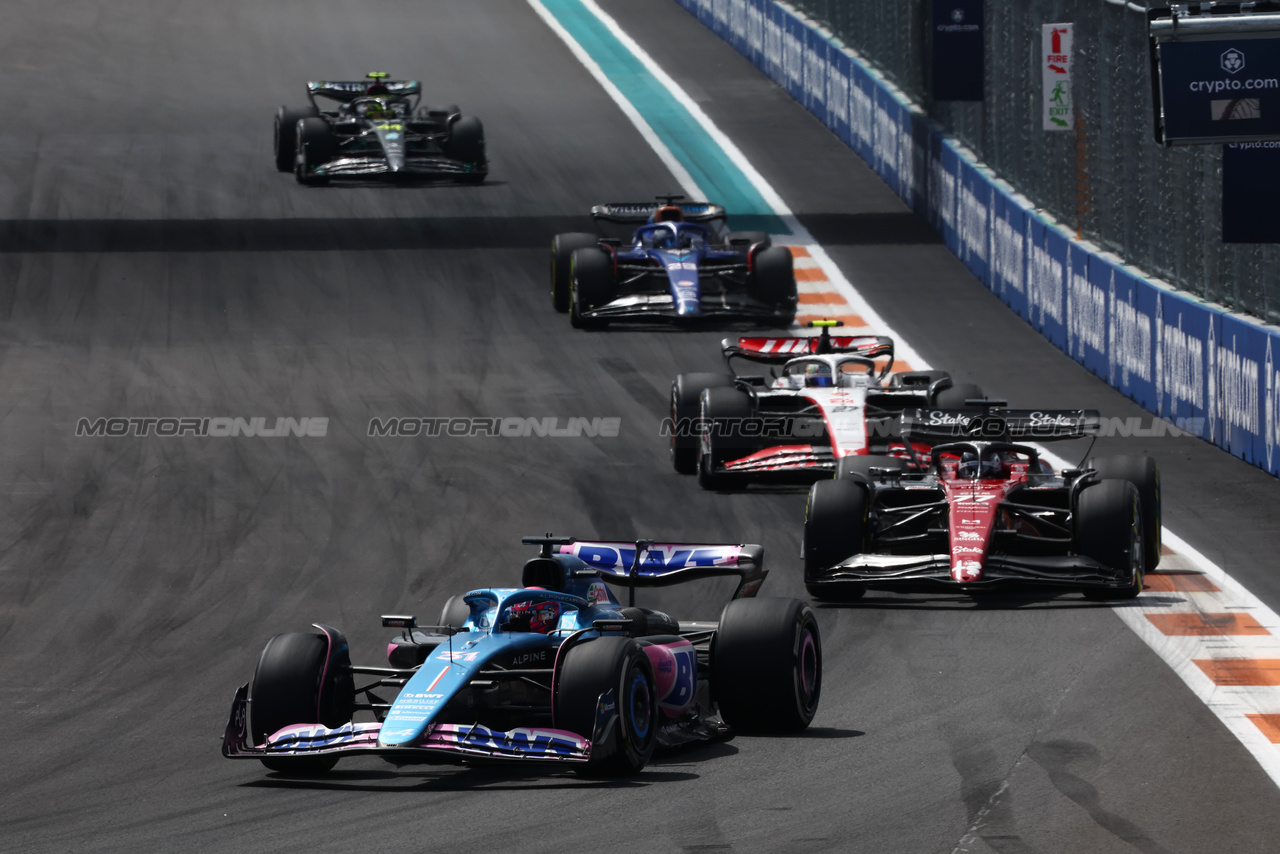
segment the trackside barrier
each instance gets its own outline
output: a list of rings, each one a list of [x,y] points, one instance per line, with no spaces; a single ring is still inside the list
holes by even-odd
[[[1203,424],[1198,435],[1275,475],[1280,475],[1280,336],[1277,331],[1155,284],[1069,236],[945,138],[905,98],[823,30],[776,0],[675,0],[761,69],[861,156],[913,211],[927,219],[965,266],[1016,313],[1074,359],[1145,408],[1176,423]]]

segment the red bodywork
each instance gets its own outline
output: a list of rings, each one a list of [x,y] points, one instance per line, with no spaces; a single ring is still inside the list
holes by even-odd
[[[1008,477],[975,479],[957,477],[957,464],[953,458],[943,460],[941,484],[949,506],[949,547],[952,579],[958,582],[976,582],[981,581],[996,519],[996,509],[1011,491],[1026,480],[1028,465],[1024,462],[1007,463]]]

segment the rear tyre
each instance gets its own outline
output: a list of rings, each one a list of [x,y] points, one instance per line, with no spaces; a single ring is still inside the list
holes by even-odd
[[[472,171],[454,176],[456,181],[466,184],[478,184],[483,182],[487,175],[487,167],[484,132],[481,121],[473,116],[464,116],[459,118],[450,125],[450,134],[444,145],[444,149],[447,155],[466,164]]]
[[[314,633],[284,633],[271,638],[260,656],[250,691],[250,724],[255,744],[263,744],[268,736],[287,726],[295,724],[319,723],[334,728],[351,721],[354,713],[354,691],[351,681],[349,656],[344,642],[333,660],[327,661],[328,641],[323,635]],[[337,757],[274,757],[260,760],[269,770],[298,775],[322,774],[333,768],[337,761]]]
[[[822,659],[820,636],[816,617],[809,605],[794,599],[752,598],[734,600],[724,608],[712,643],[711,664],[713,693],[724,721],[738,730],[765,732],[796,732],[808,727],[816,713],[821,693]]]
[[[953,384],[947,388],[940,390],[933,395],[932,406],[941,409],[963,409],[967,406],[966,401],[970,399],[982,399],[986,396],[980,386],[971,383]]]
[[[280,172],[293,172],[297,148],[297,123],[305,118],[318,117],[318,110],[313,106],[302,108],[290,108],[282,106],[277,109],[274,125],[274,151],[276,167]]]
[[[554,695],[555,726],[594,740],[598,703],[603,694],[612,691],[618,715],[602,741],[592,745],[592,756],[586,772],[607,776],[624,776],[639,773],[650,759],[657,742],[658,715],[657,694],[652,666],[641,645],[631,638],[604,637],[571,647],[561,664]]]
[[[615,297],[616,288],[611,258],[606,251],[596,248],[580,248],[571,252],[570,271],[570,322],[576,328],[599,328],[607,325],[607,321],[587,316],[587,312],[611,302]]]
[[[673,468],[680,474],[696,474],[698,467],[698,453],[699,435],[688,428],[698,416],[701,392],[707,388],[734,387],[734,378],[730,375],[711,373],[687,373],[678,375],[671,388],[671,412],[672,428],[669,447]],[[678,428],[685,431],[678,434]]]
[[[754,270],[751,283],[753,295],[763,302],[774,307],[781,313],[793,318],[798,298],[792,255],[786,248],[778,246],[770,246],[754,254]]]
[[[864,584],[851,581],[825,582],[818,580],[822,572],[866,550],[868,493],[865,485],[852,478],[843,480],[825,480],[815,483],[810,489],[807,501],[802,550],[806,590],[816,599],[831,601],[847,601],[862,597],[867,590]]]
[[[1076,513],[1077,552],[1116,570],[1121,577],[1131,579],[1131,583],[1119,589],[1093,589],[1084,591],[1086,598],[1098,600],[1130,599],[1140,595],[1144,584],[1144,556],[1145,548],[1140,496],[1137,489],[1126,480],[1107,479],[1083,489],[1078,495]]]
[[[1086,463],[1085,468],[1097,469],[1099,478],[1125,480],[1133,484],[1139,493],[1143,518],[1144,550],[1144,572],[1150,572],[1158,567],[1162,552],[1162,520],[1159,470],[1154,460],[1147,456],[1104,456],[1093,459]]]
[[[470,616],[471,609],[463,599],[463,595],[454,595],[446,602],[442,610],[439,624],[459,630]]]
[[[891,469],[897,471],[904,471],[907,466],[907,461],[901,458],[879,455],[858,455],[843,457],[838,461],[835,476],[836,480],[854,480],[869,484],[875,482],[870,472],[871,468]]]
[[[755,244],[762,243],[767,247],[772,245],[770,236],[762,231],[730,231],[726,237],[726,243],[733,248],[745,251]]]
[[[568,312],[570,305],[571,279],[571,258],[573,251],[597,246],[599,241],[595,235],[584,233],[568,233],[554,236],[551,246],[551,265],[550,270],[552,303],[555,310],[561,313]]]
[[[328,182],[328,177],[313,174],[313,170],[331,160],[336,150],[336,146],[331,129],[327,122],[320,118],[305,118],[296,123],[296,140],[295,177],[299,183],[309,185],[321,185]]]
[[[750,441],[743,436],[742,422],[754,415],[751,399],[746,393],[736,388],[713,387],[702,390],[699,400],[699,414],[704,432],[697,445],[697,469],[700,487],[709,490],[720,490],[732,488],[741,482],[739,475],[717,471],[726,463],[747,455],[751,446]]]

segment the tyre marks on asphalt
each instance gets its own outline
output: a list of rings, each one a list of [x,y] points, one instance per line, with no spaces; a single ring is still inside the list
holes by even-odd
[[[592,0],[527,0],[620,106],[689,194],[708,189],[743,191],[746,183],[755,191],[725,207],[758,214],[761,199],[789,236],[801,300],[796,323],[825,318],[846,320],[846,333],[888,335],[894,338],[899,370],[928,369],[928,364],[882,320],[775,191],[738,149],[665,71]],[[1280,659],[1280,618],[1242,585],[1166,528],[1163,540],[1170,546],[1159,573],[1152,573],[1153,587],[1131,602],[1117,604],[1113,612],[1154,650],[1247,748],[1274,782],[1280,785],[1280,686],[1220,685],[1195,661],[1213,659]],[[663,113],[681,111],[707,134],[696,138],[696,145],[675,145]],[[1040,454],[1057,469],[1071,466],[1050,452]],[[652,97],[654,81],[665,89],[672,102]],[[650,77],[639,90],[633,76]],[[690,173],[712,176],[695,183]],[[1205,578],[1194,582],[1183,576],[1197,574]],[[642,93],[628,98],[622,90]]]

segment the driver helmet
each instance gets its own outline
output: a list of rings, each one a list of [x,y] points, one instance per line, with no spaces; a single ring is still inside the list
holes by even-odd
[[[526,601],[511,606],[508,610],[508,618],[504,628],[508,631],[525,631],[543,634],[548,634],[557,628],[561,614],[561,604],[555,601]]]
[[[684,222],[684,217],[682,209],[676,205],[665,205],[657,208],[649,220],[653,223],[666,222]]]
[[[824,363],[818,362],[809,362],[804,365],[805,385],[811,387],[831,387],[834,385],[830,367]]]
[[[664,228],[653,232],[653,247],[657,249],[672,249],[679,248],[680,242],[679,236],[674,228]]]
[[[365,118],[376,119],[393,118],[393,112],[387,104],[381,101],[374,101],[365,105],[363,110]]]
[[[1004,463],[997,451],[985,451],[980,454],[972,451],[964,451],[961,456],[957,471],[958,477],[972,479],[1000,479],[1007,476]]]

